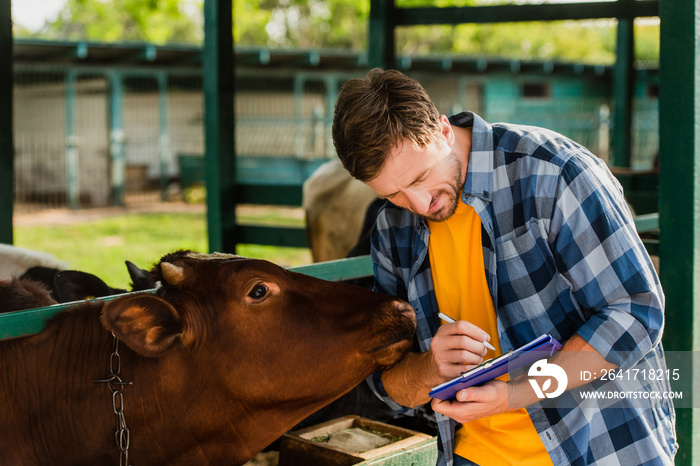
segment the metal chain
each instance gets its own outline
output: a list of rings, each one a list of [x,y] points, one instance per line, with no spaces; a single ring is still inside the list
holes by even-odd
[[[124,386],[133,384],[133,382],[125,382],[120,378],[121,364],[121,360],[118,350],[119,340],[113,333],[113,350],[110,356],[110,361],[109,365],[110,373],[106,379],[93,381],[96,383],[106,383],[112,395],[112,400],[113,410],[116,416],[117,426],[115,433],[115,441],[120,453],[119,462],[120,466],[129,466],[129,454],[130,434],[126,424],[124,413],[123,394],[123,390]]]

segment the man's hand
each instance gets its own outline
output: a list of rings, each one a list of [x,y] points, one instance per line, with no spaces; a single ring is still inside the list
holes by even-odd
[[[431,342],[430,352],[435,372],[440,379],[437,384],[450,380],[481,363],[487,350],[483,343],[490,338],[488,334],[476,326],[466,321],[455,321],[457,322],[441,325]]]
[[[427,403],[431,400],[428,394],[433,387],[450,380],[481,363],[487,351],[483,343],[490,338],[488,334],[476,326],[466,321],[457,321],[440,327],[431,341],[431,347],[429,351],[420,354],[410,353],[398,363],[383,373],[383,384],[390,397],[403,406],[413,407]]]
[[[436,399],[432,400],[432,406],[434,411],[439,412],[453,419],[459,423],[466,423],[484,417],[504,412],[509,410],[508,403],[508,384],[500,380],[493,380],[481,386],[475,387],[471,387],[458,391],[455,399],[444,401]]]

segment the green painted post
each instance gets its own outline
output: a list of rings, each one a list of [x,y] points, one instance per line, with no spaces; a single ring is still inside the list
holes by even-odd
[[[79,183],[78,142],[75,128],[76,114],[76,92],[77,70],[68,70],[65,74],[65,116],[66,120],[65,125],[65,157],[67,204],[70,209],[79,209]]]
[[[207,221],[209,245],[209,251],[213,251],[235,253],[236,237],[235,195],[234,90],[235,86],[233,61],[234,57],[232,15],[232,0],[205,0],[204,5],[205,29],[205,40],[203,58],[203,73],[205,124],[205,150],[207,201]]]
[[[370,0],[369,34],[368,57],[370,67],[379,67],[385,69],[395,68],[396,64],[395,49],[395,11],[394,0]]]
[[[332,158],[336,155],[332,137],[332,124],[335,106],[339,91],[338,76],[333,74],[327,74],[324,79],[326,92],[325,99],[324,132],[326,139],[324,145],[324,156]]]
[[[306,78],[304,74],[300,73],[295,73],[293,80],[293,89],[294,111],[295,126],[294,145],[293,151],[295,157],[301,158],[304,154],[305,150],[304,144],[305,140],[304,135],[304,129],[307,125],[303,117],[303,105],[304,89]]]
[[[170,163],[170,136],[168,122],[168,80],[166,71],[160,71],[157,76],[159,101],[159,162],[160,182],[161,200],[165,202],[168,198],[169,167]]]
[[[125,136],[123,128],[122,108],[123,106],[123,85],[122,76],[116,72],[110,72],[109,76],[110,84],[109,108],[110,142],[111,176],[111,194],[112,204],[119,206],[124,205],[125,175],[126,170],[125,151]]]
[[[696,39],[700,34],[700,0],[660,0],[659,7],[661,22],[660,44],[659,153],[660,171],[659,175],[660,275],[666,298],[666,325],[664,335],[664,345],[667,351],[689,352],[700,350],[700,307],[697,293],[700,289],[700,194],[698,190],[700,178],[700,45]],[[676,428],[680,447],[676,460],[677,465],[692,465],[700,462],[700,442],[695,440],[700,432],[700,410],[686,408],[677,410]],[[699,368],[688,369],[682,376],[690,381],[692,389],[683,392],[683,405],[696,406],[700,391]]]
[[[614,68],[614,78],[613,82],[614,104],[612,145],[613,165],[617,167],[631,167],[632,103],[634,83],[633,69],[634,55],[634,36],[633,19],[618,19],[617,32],[616,61]],[[622,3],[630,3],[630,0],[617,0]]]
[[[12,34],[11,1],[0,2],[0,103],[0,153],[0,243],[13,244],[13,213],[14,191],[14,156],[13,133],[13,59]]]

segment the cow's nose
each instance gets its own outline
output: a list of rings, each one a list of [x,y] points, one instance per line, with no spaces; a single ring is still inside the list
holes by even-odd
[[[416,316],[414,308],[408,303],[402,300],[393,300],[392,304],[395,310],[401,314],[415,321],[416,320]]]

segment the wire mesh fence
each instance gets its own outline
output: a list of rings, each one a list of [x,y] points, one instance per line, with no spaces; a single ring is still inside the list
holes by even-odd
[[[181,177],[181,155],[204,155],[204,112],[200,71],[166,70],[75,69],[63,67],[16,66],[14,96],[15,166],[15,202],[18,209],[106,206],[115,203],[115,183],[123,182],[123,201],[128,204],[166,201],[178,196]],[[235,137],[237,156],[242,157],[286,157],[311,161],[331,158],[334,154],[330,133],[334,100],[340,85],[351,72],[256,70],[237,70],[235,104]],[[507,121],[548,127],[578,141],[602,158],[607,159],[611,124],[609,98],[602,96],[577,96],[538,98],[486,97],[483,81],[425,72],[420,76],[440,111],[447,114],[464,109],[474,110],[488,121]],[[644,98],[635,100],[632,167],[643,169],[652,167],[658,148],[658,111],[655,99]],[[116,164],[121,153],[123,165]]]

